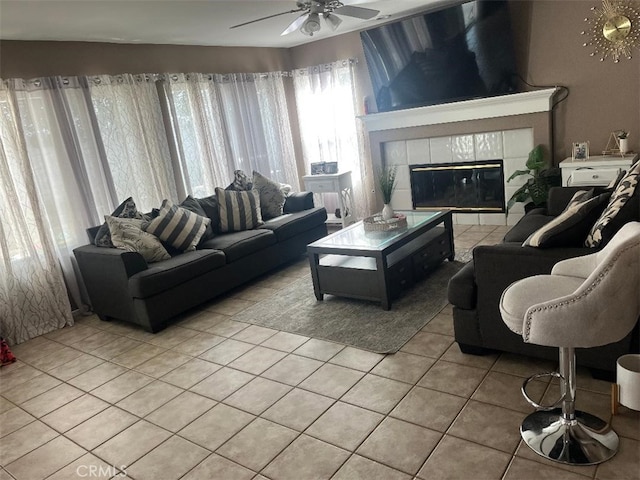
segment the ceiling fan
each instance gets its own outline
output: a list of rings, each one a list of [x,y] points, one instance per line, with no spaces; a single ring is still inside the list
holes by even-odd
[[[231,29],[240,27],[271,18],[292,13],[303,12],[300,16],[293,21],[280,35],[286,35],[298,30],[305,35],[312,36],[321,29],[321,24],[320,17],[322,17],[332,30],[336,30],[342,21],[337,15],[342,15],[367,20],[377,16],[380,12],[377,10],[360,7],[345,5],[340,0],[297,0],[296,4],[297,8],[246,22],[230,27]]]

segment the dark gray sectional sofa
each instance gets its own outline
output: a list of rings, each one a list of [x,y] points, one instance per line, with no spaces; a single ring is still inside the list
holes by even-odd
[[[170,259],[148,264],[140,254],[115,248],[98,247],[92,244],[74,249],[74,254],[94,312],[103,320],[117,319],[137,324],[151,332],[156,332],[166,327],[175,316],[257,277],[303,254],[307,245],[327,234],[325,209],[314,207],[312,194],[308,192],[289,194],[286,199],[283,215],[269,220],[257,229],[228,233],[220,233],[200,244],[196,250],[175,254]],[[92,243],[98,226],[88,230]]]
[[[553,266],[561,260],[593,253],[594,249],[581,246],[579,240],[572,245],[547,248],[535,248],[521,245],[529,235],[561,213],[579,187],[555,187],[551,191],[546,209],[535,209],[529,212],[505,236],[502,244],[476,247],[473,252],[473,260],[451,278],[448,289],[448,298],[453,307],[455,338],[462,352],[473,354],[484,354],[496,351],[509,352],[557,361],[557,349],[525,343],[520,335],[513,333],[502,321],[499,304],[502,293],[511,283],[530,276],[550,273]],[[594,375],[608,378],[615,371],[617,358],[624,354],[638,352],[640,345],[638,337],[639,328],[637,323],[635,329],[621,341],[601,347],[576,350],[578,364],[590,368]],[[619,227],[626,221],[636,221],[640,219],[640,189],[636,189],[619,221]]]

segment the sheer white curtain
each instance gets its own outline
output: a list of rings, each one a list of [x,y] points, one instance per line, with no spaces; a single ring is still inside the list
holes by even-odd
[[[353,60],[341,60],[337,62],[294,70],[294,85],[303,150],[303,154],[307,172],[310,173],[310,164],[317,162],[338,162],[339,171],[351,170],[351,178],[353,186],[353,201],[357,216],[362,217],[368,215],[370,201],[368,196],[371,189],[367,186],[371,176],[370,168],[361,147],[362,137],[356,118],[356,100],[357,96],[353,68]]]
[[[4,82],[0,82],[0,216],[0,332],[12,345],[73,323],[68,297],[47,218],[39,200],[32,166],[29,157],[21,123],[17,97]]]
[[[159,206],[163,199],[178,200],[176,184],[156,83],[157,78],[153,75],[134,75],[125,74],[114,76],[105,75],[89,78],[91,97],[99,129],[118,199],[123,200],[132,195],[139,209],[146,211]]]
[[[274,72],[261,74],[231,74],[227,75],[183,74],[167,75],[166,91],[172,117],[172,125],[177,145],[177,150],[188,191],[196,196],[211,195],[215,186],[223,186],[231,182],[234,169],[242,169],[249,175],[255,170],[279,182],[297,185],[298,180],[282,73]]]
[[[15,80],[6,81],[17,101],[20,117],[20,127],[24,135],[28,157],[34,173],[38,196],[42,204],[53,239],[53,245],[65,276],[67,286],[76,306],[81,306],[83,302],[74,264],[73,249],[87,243],[86,228],[103,222],[102,216],[114,209],[117,202],[109,171],[105,170],[99,147],[100,141],[92,127],[91,113],[87,98],[87,90],[81,87],[77,78],[51,77],[27,81]]]

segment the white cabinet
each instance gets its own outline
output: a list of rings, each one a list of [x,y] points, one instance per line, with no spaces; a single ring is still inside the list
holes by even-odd
[[[303,177],[304,185],[306,191],[310,191],[315,194],[332,193],[337,193],[341,217],[339,220],[334,214],[328,212],[328,222],[341,224],[345,227],[356,221],[352,201],[352,192],[351,171],[346,171],[341,173],[333,174],[307,175]]]
[[[624,158],[617,156],[592,156],[587,160],[575,160],[568,158],[559,163],[562,173],[562,182],[563,186],[605,186],[617,178],[618,174],[623,170],[628,170],[629,167],[638,160],[638,154],[627,154]]]

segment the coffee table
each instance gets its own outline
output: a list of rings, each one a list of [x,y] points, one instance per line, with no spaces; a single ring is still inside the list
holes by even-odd
[[[383,232],[365,232],[362,220],[356,223],[312,243],[307,247],[310,263],[315,296],[320,302],[328,294],[367,300],[379,301],[385,310],[391,309],[391,300],[418,281],[445,259],[453,260],[455,255],[453,239],[452,215],[450,210],[436,211],[402,211],[407,218],[407,227],[399,231]]]

